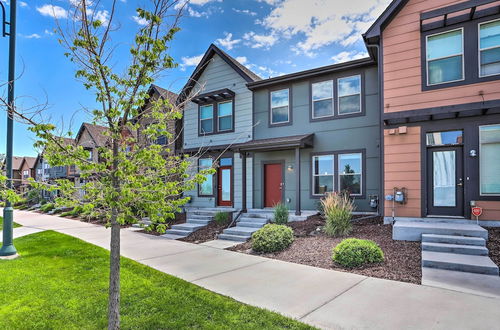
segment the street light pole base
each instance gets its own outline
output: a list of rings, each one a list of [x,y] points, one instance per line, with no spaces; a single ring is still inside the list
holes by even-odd
[[[13,241],[13,208],[9,205],[4,209],[3,218],[3,244],[0,250],[0,257],[5,256],[9,256],[16,255],[17,251],[14,246]]]
[[[0,260],[11,260],[16,259],[21,256],[20,255],[16,253],[15,254],[6,256],[0,256]]]

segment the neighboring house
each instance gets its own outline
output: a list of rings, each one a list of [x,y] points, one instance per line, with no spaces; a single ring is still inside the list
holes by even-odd
[[[22,157],[14,156],[12,160],[12,172],[13,170],[12,178],[13,182],[12,183],[13,188],[14,188],[18,191],[19,191],[21,186],[22,180],[21,164],[22,165],[24,158],[25,157]]]
[[[35,165],[36,161],[36,157],[24,157],[20,167],[21,179],[21,184],[20,188],[22,192],[25,192],[29,187],[29,180],[30,178],[35,179],[36,175]]]
[[[217,168],[217,174],[209,176],[208,180],[192,191],[185,193],[191,197],[190,207],[214,207],[218,206],[240,208],[252,207],[252,177],[248,174],[246,182],[241,181],[244,168],[252,168],[252,157],[244,158],[246,154],[240,154],[233,146],[253,139],[252,99],[252,93],[245,84],[261,80],[259,77],[215,45],[211,45],[198,65],[180,94],[178,103],[184,107],[183,126],[182,133],[183,151],[193,155],[191,171],[195,171],[199,168],[209,168],[213,166]],[[244,198],[243,188],[246,184],[246,198]]]
[[[175,105],[178,95],[156,85],[152,84],[148,90],[149,98],[137,117],[132,120],[136,123],[139,122],[139,127],[134,135],[137,139],[136,143],[139,147],[142,145],[157,144],[169,149],[171,153],[175,153],[182,148],[182,135],[180,130],[181,126],[181,120],[170,120],[168,126],[168,131],[175,135],[170,139],[166,136],[160,136],[154,141],[150,141],[141,133],[143,128],[144,128],[155,121],[146,115],[151,106],[150,100],[156,100],[160,97],[169,101],[171,105]],[[169,109],[165,109],[165,111],[169,111]]]
[[[253,140],[237,146],[237,150],[252,153],[253,162],[246,172],[253,178],[253,207],[258,208],[272,207],[279,202],[283,202],[298,215],[304,210],[317,210],[319,199],[328,192],[339,191],[348,191],[355,202],[357,211],[370,212],[377,211],[377,205],[370,206],[370,197],[376,201],[380,191],[380,138],[378,83],[376,64],[370,57],[358,60],[322,67],[250,83],[248,85],[253,92]]]
[[[383,119],[384,123],[383,168],[385,195],[393,195],[394,191],[401,191],[406,197],[403,203],[395,203],[395,217],[411,217],[415,218],[439,216],[463,218],[471,218],[471,205],[481,206],[484,210],[480,220],[500,220],[500,24],[499,1],[394,0],[364,36],[367,45],[379,45],[382,56],[381,67],[383,86]],[[393,202],[385,201],[385,217],[391,217]],[[376,48],[369,48],[372,54],[376,55]]]

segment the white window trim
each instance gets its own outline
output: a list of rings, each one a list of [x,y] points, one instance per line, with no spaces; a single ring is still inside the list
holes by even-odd
[[[335,115],[334,98],[334,88],[335,88],[333,80],[324,80],[326,81],[321,81],[315,82],[311,84],[311,113],[312,119],[316,119],[327,118],[333,117]],[[325,82],[331,82],[332,86],[332,93],[331,97],[319,99],[314,100],[314,95],[313,91],[314,89],[314,85],[319,84]],[[314,111],[314,106],[315,102],[323,101],[325,100],[329,100],[331,99],[332,101],[332,112],[330,115],[320,116],[315,116]]]
[[[231,128],[222,130],[220,129],[219,120],[221,118],[229,117],[233,117],[234,113],[233,114],[234,107],[233,100],[227,100],[229,101],[218,102],[217,105],[217,132],[222,132],[231,131],[234,129],[233,125],[233,121],[231,118]],[[231,113],[230,115],[220,116],[219,113],[219,106],[220,104],[224,104],[226,103],[230,103],[232,104],[231,108]]]
[[[208,105],[203,105],[199,106],[199,112],[200,112],[198,116],[199,116],[199,133],[200,135],[209,134],[214,134],[215,132],[214,114],[215,108],[213,104],[206,104]],[[201,108],[205,107],[209,107],[210,105],[212,108],[212,117],[210,118],[202,119],[201,116]],[[201,124],[203,120],[212,120],[212,131],[208,132],[204,132],[203,133]]]
[[[338,189],[340,192],[341,183],[340,185],[341,176],[352,175],[360,175],[360,192],[359,194],[355,194],[351,193],[350,196],[363,196],[363,153],[358,152],[356,153],[339,153],[337,159],[338,157],[338,185]],[[340,166],[340,160],[342,155],[360,155],[360,173],[344,174],[341,173]]]
[[[500,48],[500,45],[481,49],[480,44],[481,41],[480,38],[481,25],[482,25],[498,21],[500,21],[500,19],[496,19],[488,21],[479,23],[477,32],[478,34],[478,74],[479,78],[488,77],[499,75],[500,75],[500,72],[498,73],[486,75],[482,75],[481,72],[481,51],[484,51],[492,49]]]
[[[500,123],[497,124],[481,125],[478,127],[479,133],[479,179],[479,188],[480,196],[500,196],[500,194],[483,194],[481,187],[482,178],[481,165],[482,148],[481,137],[481,129],[482,127],[499,126],[500,124]]]
[[[337,79],[337,111],[339,116],[355,114],[360,113],[362,113],[363,109],[362,108],[362,82],[361,75],[357,74],[359,75],[345,76],[347,77],[341,77]],[[341,97],[340,92],[340,85],[339,81],[343,79],[349,78],[353,78],[351,77],[359,77],[360,89],[359,93],[343,95]],[[340,113],[340,98],[343,97],[353,96],[354,95],[359,95],[359,98],[360,110],[356,112],[342,113]]]
[[[427,86],[433,86],[451,83],[465,80],[465,66],[464,61],[465,63],[464,44],[464,28],[454,29],[434,34],[428,35],[426,37],[425,49],[426,71],[426,80]],[[461,53],[456,54],[442,57],[436,58],[429,60],[427,55],[428,51],[428,41],[429,37],[445,34],[460,30],[461,32],[462,42],[462,46]],[[434,61],[448,58],[455,57],[458,56],[462,56],[462,78],[460,79],[449,81],[431,84],[429,82],[429,61]]]
[[[324,196],[324,194],[321,194],[315,193],[315,177],[320,176],[325,176],[327,175],[315,174],[314,162],[316,158],[324,156],[331,156],[333,157],[332,162],[332,172],[331,177],[332,175],[332,181],[333,191],[335,191],[335,158],[336,158],[334,153],[330,154],[326,154],[314,155],[313,154],[311,163],[312,169],[312,196]]]
[[[281,89],[270,91],[270,95],[269,99],[270,105],[270,124],[273,125],[278,125],[290,123],[290,88],[284,88],[282,89]],[[272,95],[273,93],[283,91],[283,90],[287,90],[288,92],[288,102],[287,106],[288,114],[288,120],[286,121],[277,122],[273,122],[273,116],[272,116],[274,108],[279,108],[281,107],[272,107]]]

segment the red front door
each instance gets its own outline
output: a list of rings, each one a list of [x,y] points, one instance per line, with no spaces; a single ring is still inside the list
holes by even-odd
[[[264,207],[274,207],[278,203],[282,202],[282,190],[283,186],[282,175],[282,164],[278,163],[274,164],[264,164]]]
[[[218,186],[218,206],[232,206],[232,166],[221,166],[218,170],[217,176]]]

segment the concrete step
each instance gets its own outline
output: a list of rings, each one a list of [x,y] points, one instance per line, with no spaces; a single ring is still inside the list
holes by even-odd
[[[178,224],[171,226],[172,229],[179,230],[187,231],[192,232],[205,226],[206,225],[189,223],[185,223],[183,224]]]
[[[212,221],[210,220],[194,219],[190,219],[192,218],[188,219],[187,218],[186,223],[200,224],[205,225],[206,225],[210,223]]]
[[[243,216],[237,221],[240,222],[251,222],[264,224],[268,222],[269,220],[265,218],[251,218],[244,216]]]
[[[242,236],[247,237],[251,237],[251,234],[259,229],[260,228],[250,227],[241,227],[237,226],[235,227],[229,228],[224,230],[223,233],[226,234]]]
[[[273,215],[272,214],[262,213],[246,213],[242,216],[248,218],[257,218],[268,219],[273,217]]]
[[[164,238],[176,240],[187,236],[189,235],[183,235],[185,234],[180,235],[168,233],[161,235],[161,237],[165,237]]]
[[[203,215],[191,214],[187,216],[187,218],[194,219],[202,220],[206,220],[210,221],[213,220],[213,216],[207,215]]]
[[[249,222],[238,222],[237,225],[237,227],[247,227],[258,228],[258,229],[263,227],[265,224],[266,223]]]
[[[235,241],[242,242],[246,242],[249,238],[250,237],[236,235],[226,234],[223,233],[218,235],[218,239],[223,240]]]
[[[193,231],[185,230],[173,229],[169,229],[165,231],[165,234],[180,236],[185,237],[191,234],[192,232]]]
[[[473,255],[488,256],[488,250],[485,246],[464,245],[454,244],[440,243],[426,242],[422,242],[422,250],[428,251],[443,252],[460,254]]]
[[[189,214],[187,215],[202,216],[209,217],[213,217],[216,212],[214,211],[192,211],[187,213]]]
[[[482,246],[486,246],[486,239],[479,237],[470,237],[451,235],[424,234],[422,236],[422,242],[441,243],[454,244],[465,245]]]
[[[411,222],[397,221],[393,226],[393,240],[420,241],[423,234],[453,235],[473,237],[480,237],[486,240],[488,239],[488,231],[478,225],[472,224],[459,224],[449,223],[427,222]]]
[[[470,255],[450,253],[429,251],[424,250],[422,253],[422,267],[436,268],[457,271],[467,272],[491,275],[499,275],[499,268],[489,257],[485,256]]]

